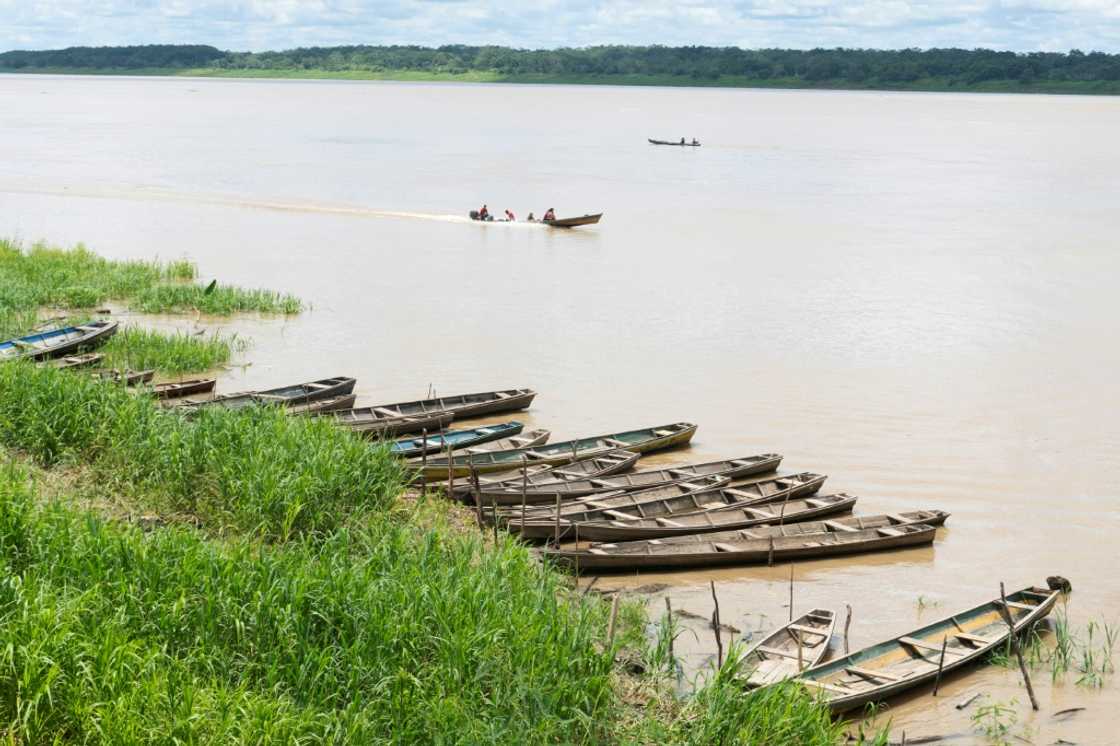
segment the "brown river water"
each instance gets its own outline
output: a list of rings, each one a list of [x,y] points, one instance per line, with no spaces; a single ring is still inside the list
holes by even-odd
[[[1002,580],[1011,590],[1061,573],[1075,585],[1067,613],[1079,629],[1091,619],[1120,625],[1120,413],[1117,279],[1120,275],[1120,98],[1033,96],[0,76],[0,235],[65,244],[81,241],[108,257],[194,258],[205,278],[295,292],[313,307],[298,318],[189,321],[251,337],[246,366],[223,373],[224,390],[344,374],[356,376],[364,403],[515,386],[535,386],[541,396],[522,420],[564,438],[686,420],[701,424],[692,448],[648,460],[667,463],[781,452],[784,470],[830,474],[825,490],[857,493],[864,514],[939,507],[953,514],[932,548],[797,564],[794,609],[853,607],[853,650],[994,597]],[[888,709],[897,737],[972,732],[969,709],[952,706],[976,692],[1015,706],[1016,734],[1035,742],[1115,743],[1120,690],[1114,677],[1099,691],[1034,673],[1042,710],[1032,714],[1017,673],[993,665],[951,677],[937,699],[925,691]],[[649,599],[656,618],[667,591],[675,608],[706,616],[713,610],[707,581],[716,581],[724,621],[746,633],[787,618],[789,566],[602,578],[599,588],[667,584]],[[464,216],[482,203],[518,214],[606,212],[601,225],[567,232],[528,225],[478,225]],[[703,670],[716,648],[706,623],[688,619],[678,645],[688,677]],[[702,148],[652,147],[645,138],[701,138]],[[1052,715],[1070,706],[1087,708],[1064,721]]]

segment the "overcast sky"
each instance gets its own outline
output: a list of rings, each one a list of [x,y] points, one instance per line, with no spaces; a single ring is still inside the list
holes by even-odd
[[[299,46],[347,44],[496,44],[535,48],[617,43],[801,48],[841,46],[887,48],[947,46],[984,47],[1022,51],[1079,49],[1120,52],[1120,0],[957,0],[914,2],[903,0],[708,0],[580,0],[529,4],[484,0],[43,0],[0,0],[0,50],[59,48],[74,45],[112,45],[154,43],[203,43],[234,50],[284,49]]]

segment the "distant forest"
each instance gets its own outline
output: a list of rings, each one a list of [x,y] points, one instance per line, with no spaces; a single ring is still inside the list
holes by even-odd
[[[1120,55],[1072,50],[1068,53],[1023,53],[957,49],[899,50],[837,49],[800,50],[646,46],[602,46],[576,49],[528,50],[489,46],[356,46],[300,48],[279,52],[233,53],[202,45],[148,45],[123,47],[78,47],[47,51],[12,51],[0,54],[0,71],[138,72],[253,75],[268,71],[348,76],[392,77],[405,72],[440,80],[475,74],[475,79],[518,82],[612,82],[689,85],[763,85],[850,88],[906,88],[1008,90],[1072,90],[1078,92],[1120,93]]]

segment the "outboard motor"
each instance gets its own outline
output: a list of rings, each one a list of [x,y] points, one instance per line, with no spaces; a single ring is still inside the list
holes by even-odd
[[[479,212],[476,210],[470,210],[469,215],[470,219],[475,220],[479,220]]]

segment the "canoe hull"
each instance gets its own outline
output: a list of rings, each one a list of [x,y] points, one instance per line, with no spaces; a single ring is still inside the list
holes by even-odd
[[[567,218],[552,220],[542,220],[541,222],[549,227],[558,228],[570,228],[587,225],[597,224],[602,217],[602,213],[571,218]]]
[[[0,343],[0,360],[30,359],[40,361],[93,349],[104,343],[116,333],[119,327],[119,322],[97,321],[85,325],[55,329],[10,340]]]
[[[166,400],[204,393],[212,392],[216,385],[216,379],[194,379],[185,381],[156,384],[152,391],[156,398]]]

